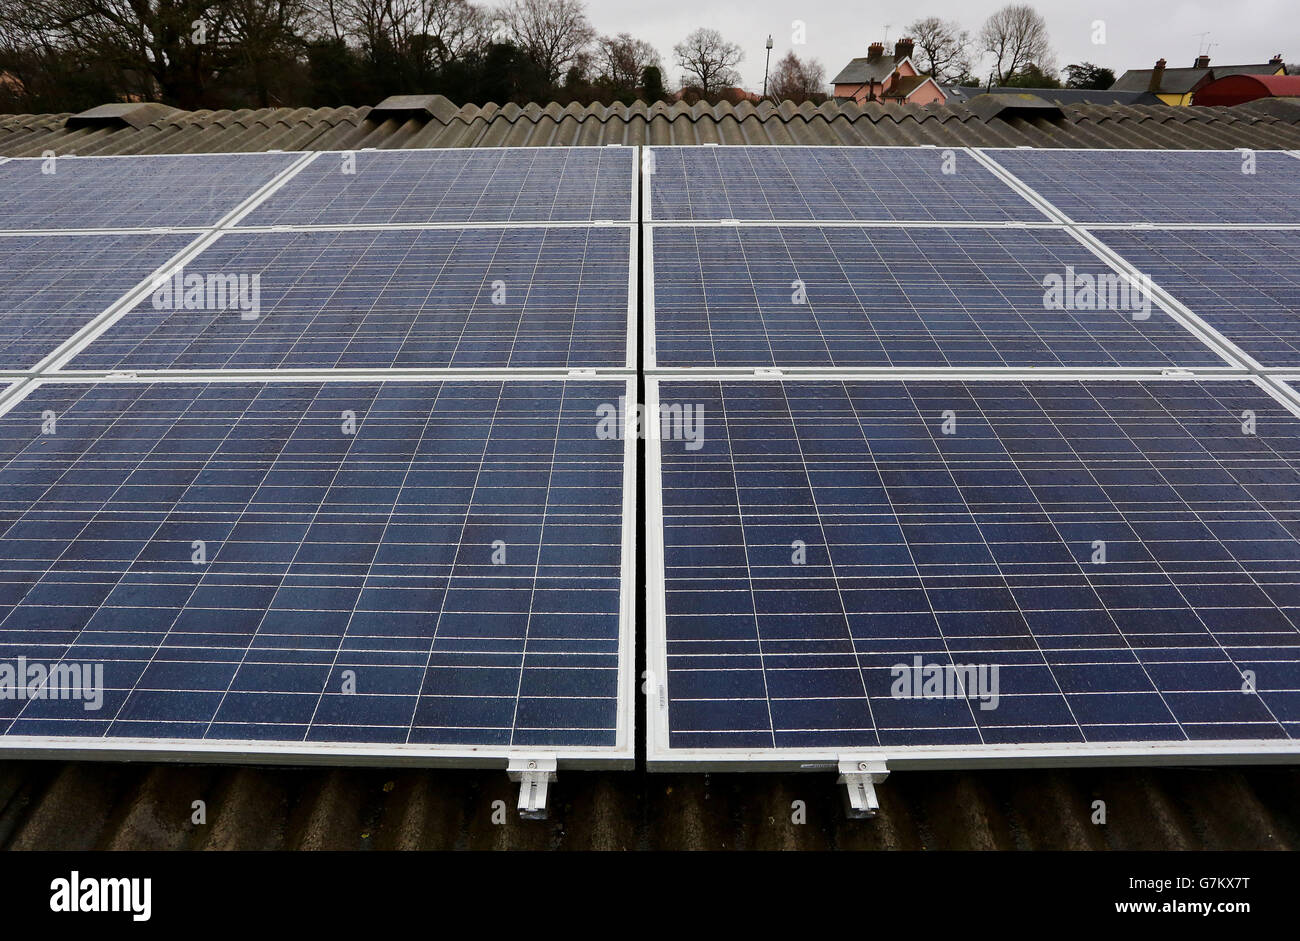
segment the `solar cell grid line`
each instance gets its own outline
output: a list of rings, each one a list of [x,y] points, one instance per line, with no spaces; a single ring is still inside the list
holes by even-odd
[[[667,433],[650,439],[648,640],[650,673],[661,677],[649,718],[650,767],[724,767],[804,761],[857,749],[902,762],[1025,763],[1113,758],[1159,760],[1279,759],[1300,752],[1300,595],[1300,407],[1286,406],[1253,380],[1096,378],[1084,380],[750,380],[650,379],[648,410],[701,408],[697,451]],[[899,694],[896,684],[921,664],[958,677],[947,697]],[[973,693],[962,683],[996,667],[991,710],[983,676]]]
[[[1300,367],[1300,232],[1234,229],[1208,229],[1200,230],[1094,230],[1093,235],[1143,273],[1265,368]]]
[[[248,225],[388,224],[449,223],[633,222],[637,185],[637,147],[527,147],[424,150],[386,150],[327,153],[244,221]]]
[[[1286,153],[1275,151],[1243,151],[1005,149],[984,148],[979,152],[999,164],[1074,223],[1181,224],[1247,224],[1296,223],[1295,207],[1300,199],[1300,164]]]
[[[199,227],[215,225],[231,210],[293,164],[301,154],[270,152],[266,153],[89,157],[72,156],[16,158],[0,165],[0,230],[114,229],[164,227]]]
[[[654,147],[644,200],[643,218],[654,222],[734,220],[772,222],[816,221],[820,223],[926,221],[951,222],[1047,222],[1047,216],[978,162],[964,148],[727,146],[723,147]]]
[[[1147,297],[1072,233],[1063,229],[928,229],[792,226],[717,227],[657,226],[645,236],[651,271],[645,289],[647,362],[650,367],[927,368],[1036,367],[1071,368],[1168,367],[1237,368],[1165,308]]]
[[[517,380],[498,378],[468,381],[80,382],[47,379],[0,418],[0,657],[52,664],[102,663],[103,712],[84,712],[83,703],[30,698],[0,704],[0,750],[21,754],[62,749],[100,755],[263,759],[286,755],[335,763],[357,760],[490,761],[535,748],[582,767],[630,761],[630,685],[633,436],[599,434],[599,409],[633,401],[631,380]]]
[[[70,369],[435,368],[628,367],[634,341],[635,275],[629,226],[526,230],[494,228],[226,233],[184,268],[183,277],[201,283],[238,278],[242,302],[190,304],[184,289],[172,289],[170,299],[152,293],[67,361]]]
[[[102,312],[139,281],[148,276],[193,239],[190,235],[137,233],[90,237],[57,235],[0,236],[0,369],[26,369],[35,365]]]

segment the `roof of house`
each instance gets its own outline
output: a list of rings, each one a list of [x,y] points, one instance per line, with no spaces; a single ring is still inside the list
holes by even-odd
[[[831,84],[864,84],[870,82],[879,83],[888,77],[901,63],[909,60],[909,56],[881,53],[852,59],[832,80]]]
[[[884,97],[905,99],[912,95],[916,90],[927,83],[934,83],[942,94],[943,90],[930,76],[920,75],[900,77]]]
[[[516,794],[504,771],[278,768],[49,761],[0,761],[0,847],[55,849],[285,848],[866,849],[1067,849],[1300,849],[1300,768],[1142,768],[896,773],[879,788],[882,814],[872,822],[845,819],[833,773],[674,774],[561,772],[552,794],[550,820],[494,826],[488,809],[495,799],[513,806]],[[1273,98],[1233,108],[1186,109],[1144,105],[1052,103],[1020,90],[1015,95],[978,95],[968,102],[903,109],[876,104],[774,105],[456,106],[442,97],[406,96],[370,108],[292,108],[186,112],[155,105],[118,105],[83,113],[0,116],[0,154],[32,157],[46,150],[87,155],[239,151],[601,144],[917,144],[995,146],[1168,148],[1300,148],[1300,105]],[[201,796],[209,805],[208,825],[190,824],[189,804]],[[808,826],[789,825],[789,807],[794,799],[807,802]],[[1108,823],[1099,827],[1090,821],[1095,800],[1107,801]]]
[[[784,103],[611,105],[456,105],[441,96],[411,96],[387,100],[374,107],[282,108],[192,112],[145,104],[100,113],[0,116],[0,156],[38,156],[47,150],[66,155],[384,148],[625,144],[926,145],[1210,149],[1219,148],[1300,149],[1300,105],[1273,98],[1231,108],[1174,109],[1166,106],[1051,102],[1017,89],[1015,95],[979,95],[964,101],[902,109],[877,103],[827,102],[821,105]]]
[[[1190,92],[1203,80],[1237,74],[1268,74],[1276,71],[1280,66],[1274,62],[1261,64],[1174,68],[1165,68],[1157,92],[1165,94],[1185,94]],[[1114,91],[1149,91],[1151,79],[1154,69],[1127,70],[1110,88]]]
[[[1218,104],[1231,105],[1268,96],[1300,98],[1300,75],[1251,75],[1239,74],[1218,77],[1198,89],[1193,100],[1193,104]]]

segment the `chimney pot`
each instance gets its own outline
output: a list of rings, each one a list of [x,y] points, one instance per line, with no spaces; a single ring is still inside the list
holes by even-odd
[[[1150,77],[1148,91],[1154,93],[1159,91],[1161,87],[1164,73],[1167,64],[1165,59],[1161,57],[1156,63]]]
[[[899,60],[906,57],[910,57],[914,49],[914,42],[912,38],[904,38],[896,41],[895,52],[895,58]]]
[[[875,58],[880,57],[883,53],[884,47],[882,42],[874,42],[869,45],[868,54],[868,58]]]
[[[1210,55],[1199,55],[1196,59],[1194,65],[1195,68],[1209,68],[1210,59]]]
[[[1269,60],[1269,64],[1274,66],[1283,64],[1283,57],[1280,52],[1273,57]]]

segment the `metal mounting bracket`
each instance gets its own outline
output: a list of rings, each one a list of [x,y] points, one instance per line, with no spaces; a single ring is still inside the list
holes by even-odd
[[[875,789],[875,784],[882,782],[889,776],[885,760],[877,756],[857,758],[841,758],[838,764],[840,775],[837,783],[845,785],[847,790],[847,815],[852,818],[869,818],[878,815],[879,805]]]
[[[521,819],[547,819],[547,799],[549,784],[557,779],[557,758],[553,757],[519,757],[509,758],[507,770],[510,780],[520,784],[520,792],[517,806]]]

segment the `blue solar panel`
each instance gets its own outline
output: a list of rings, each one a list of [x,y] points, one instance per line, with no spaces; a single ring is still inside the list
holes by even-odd
[[[540,148],[466,149],[324,153],[272,196],[242,223],[246,225],[534,222],[632,221],[637,166],[634,148]]]
[[[26,368],[34,365],[188,244],[194,237],[185,235],[133,234],[105,236],[12,236],[0,238],[0,369]]]
[[[848,227],[658,227],[653,232],[654,310],[657,366],[1099,366],[1225,365],[1224,361],[1159,307],[1118,290],[1099,306],[1081,294],[1084,279],[1116,273],[1065,231],[1038,229],[872,229]],[[1052,277],[1060,280],[1059,304],[1045,286]]]
[[[991,150],[986,153],[1076,222],[1113,223],[1295,223],[1300,199],[1300,161],[1284,153],[1223,151],[1023,150]]]
[[[148,298],[71,361],[72,368],[513,367],[626,366],[629,329],[630,233],[626,226],[586,228],[328,231],[227,234],[185,268],[185,279],[244,277],[242,301],[221,303],[219,292],[193,310],[163,295]]]
[[[960,149],[824,147],[725,147],[654,148],[651,186],[651,218],[655,221],[695,221],[725,219],[769,221],[1044,221],[1044,215]]]
[[[0,230],[207,226],[214,224],[289,166],[298,155],[278,153],[111,157],[59,157],[52,161],[39,158],[11,160],[0,164]]]
[[[783,749],[948,745],[978,754],[980,746],[1296,739],[1300,726],[1300,421],[1251,382],[746,382],[660,381],[660,407],[693,408],[700,435],[661,443],[669,744],[673,748]],[[966,685],[910,685],[921,676],[965,676]],[[1244,411],[1254,412],[1255,434],[1243,433]]]
[[[1300,231],[1253,231],[1240,229],[1215,231],[1099,231],[1095,234],[1160,286],[1265,366],[1300,366]]]
[[[0,702],[0,747],[17,736],[262,741],[293,751],[320,742],[384,745],[611,747],[617,739],[620,654],[624,442],[594,435],[596,407],[626,393],[624,382],[44,385],[0,419],[0,660],[104,665],[102,708],[86,711],[84,701],[8,697]],[[355,413],[355,434],[344,430],[343,413]],[[55,434],[41,434],[51,411],[56,417]],[[205,558],[195,565],[196,540],[206,543]]]

